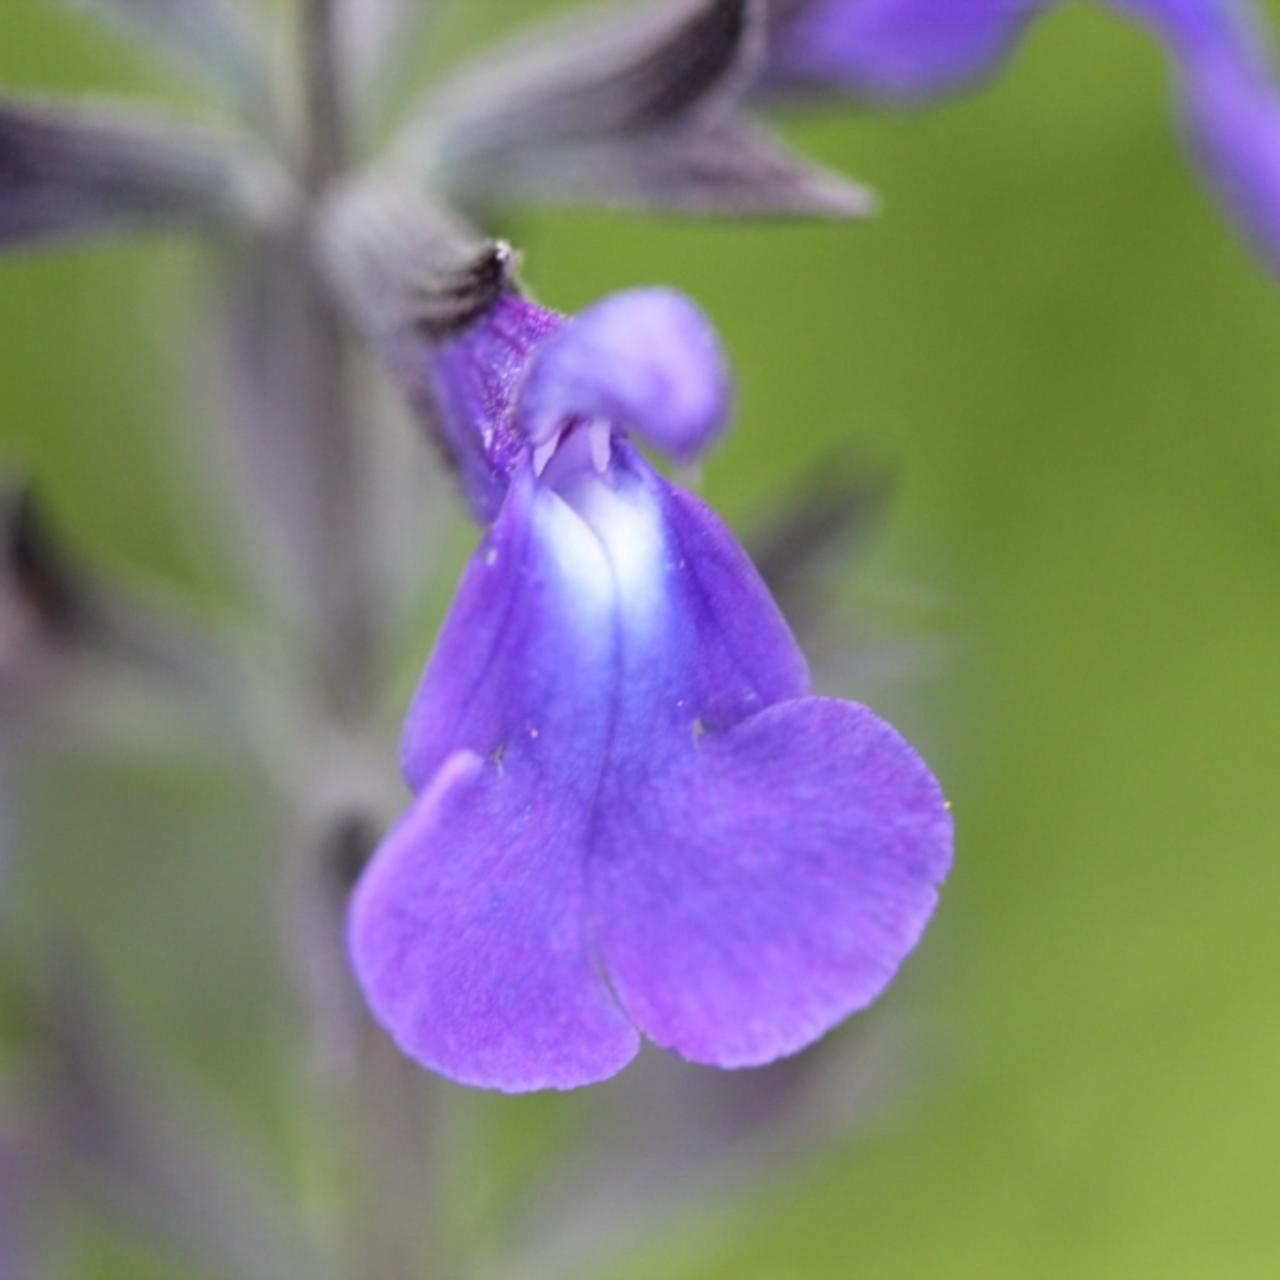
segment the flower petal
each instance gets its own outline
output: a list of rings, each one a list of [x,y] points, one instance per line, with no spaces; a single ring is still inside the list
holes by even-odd
[[[1108,0],[1111,8],[1133,15],[1162,37],[1182,59],[1240,48],[1252,43],[1257,33],[1248,31],[1248,25],[1256,18],[1241,0]]]
[[[1219,195],[1259,246],[1280,265],[1280,94],[1257,12],[1251,6],[1230,0],[1207,4],[1193,0],[1112,0],[1118,9],[1131,13],[1163,39],[1177,61],[1181,80],[1182,115],[1192,148]]]
[[[581,1086],[616,1074],[636,1055],[640,1040],[607,989],[590,950],[582,852],[587,814],[579,799],[547,786],[536,771],[513,772],[461,751],[449,759],[402,822],[384,842],[356,890],[350,918],[349,946],[358,978],[374,1014],[409,1057],[460,1082],[509,1092]]]
[[[564,788],[577,791],[592,787],[606,748],[602,710],[608,706],[617,678],[613,617],[614,599],[609,569],[599,545],[583,522],[554,492],[537,486],[528,467],[516,474],[499,518],[475,553],[411,705],[402,740],[401,764],[408,783],[416,790],[424,786],[453,752],[462,747],[499,761],[506,771],[529,768],[548,776],[554,771],[564,775]]]
[[[613,295],[580,314],[541,346],[532,360],[519,400],[519,415],[528,437],[536,445],[554,438],[568,418],[604,418],[620,428],[633,429],[676,457],[690,459],[708,446],[726,424],[730,405],[730,378],[718,340],[706,316],[684,296],[665,288],[640,288]]]
[[[830,85],[875,101],[909,102],[947,94],[994,70],[1010,51],[1027,21],[1046,5],[1046,0],[815,0],[806,4],[784,6],[769,53],[765,85]]]
[[[615,583],[613,615],[616,637],[609,718],[608,769],[642,775],[677,747],[703,731],[725,729],[769,704],[809,693],[806,661],[764,583],[730,531],[704,502],[668,483],[626,442],[616,441],[610,476],[604,479],[583,468],[559,484],[557,492],[597,539]]]
[[[636,1048],[622,1010],[658,1042],[698,1061],[730,1066],[764,1062],[800,1048],[879,994],[919,938],[950,862],[950,822],[939,788],[910,745],[863,707],[808,697],[804,660],[751,563],[709,508],[664,481],[625,440],[616,440],[603,473],[591,458],[589,431],[576,431],[539,478],[527,464],[515,473],[499,519],[473,561],[411,710],[404,743],[405,774],[423,793],[362,880],[353,911],[352,953],[370,1004],[404,1049],[424,1064],[464,1082],[511,1090],[584,1084],[619,1070]],[[602,964],[623,1010],[610,1005]]]
[[[1280,97],[1272,83],[1256,75],[1242,74],[1239,68],[1222,62],[1197,68],[1188,77],[1183,115],[1190,140],[1217,192],[1255,242],[1280,266]]]
[[[638,795],[606,789],[589,870],[600,952],[615,993],[638,1026],[656,1042],[694,1061],[728,1067],[760,1065],[800,1049],[879,995],[922,934],[951,861],[951,821],[938,785],[912,747],[889,726],[858,705],[813,698],[774,705],[722,735],[707,734],[688,750],[667,756]]]
[[[609,477],[584,467],[551,489],[523,469],[514,478],[502,513],[474,555],[411,705],[402,741],[402,768],[411,788],[420,789],[459,747],[502,759],[505,768],[536,767],[568,789],[591,787],[608,760],[633,759],[641,766],[648,750],[665,751],[668,734],[687,739],[695,727],[723,729],[771,703],[808,693],[807,665],[784,620],[744,551],[709,506],[665,482],[633,447],[617,440]]]
[[[942,96],[996,70],[1030,20],[1050,8],[1054,0],[774,0],[771,44],[760,86],[765,91],[828,86],[875,102],[908,103]],[[1179,66],[1183,121],[1202,168],[1225,204],[1273,261],[1280,262],[1280,95],[1259,12],[1248,0],[1110,0],[1109,7],[1136,18],[1164,42]]]

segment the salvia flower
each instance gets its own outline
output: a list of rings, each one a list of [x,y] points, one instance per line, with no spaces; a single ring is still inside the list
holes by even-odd
[[[765,75],[772,83],[823,86],[837,89],[872,102],[905,103],[952,92],[994,69],[1012,49],[1026,22],[1046,6],[1049,0],[775,0],[774,34]]]
[[[997,69],[1033,17],[1057,6],[1053,0],[775,0],[773,33],[763,81],[767,87],[835,90],[868,101],[890,104],[920,103],[965,86]],[[1225,205],[1274,264],[1280,265],[1280,91],[1262,26],[1248,0],[1109,0],[1109,7],[1137,20],[1161,39],[1176,65],[1180,111],[1189,140],[1207,178]]]
[[[417,799],[380,847],[354,894],[349,937],[355,969],[373,1011],[408,1055],[460,1082],[511,1091],[580,1086],[609,1077],[629,1063],[644,1036],[692,1061],[726,1067],[758,1065],[799,1050],[879,995],[922,934],[951,861],[952,822],[938,784],[910,744],[862,705],[812,696],[804,658],[751,562],[710,508],[659,475],[629,439],[629,429],[676,456],[690,457],[714,439],[728,412],[728,379],[716,340],[704,317],[682,297],[659,289],[617,294],[569,322],[510,293],[433,357],[447,434],[456,445],[475,510],[492,524],[470,564],[407,717],[401,763]]]
[[[1271,261],[1280,267],[1280,96],[1274,63],[1255,12],[1235,0],[1114,0],[1117,8],[1128,12],[1161,35],[1177,62],[1180,86],[1179,99],[1185,130],[1205,172],[1220,197]]]

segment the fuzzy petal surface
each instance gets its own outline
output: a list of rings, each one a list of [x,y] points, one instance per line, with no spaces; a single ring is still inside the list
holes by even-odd
[[[478,520],[486,524],[494,520],[500,511],[510,476],[528,445],[516,422],[517,395],[534,350],[564,323],[563,317],[511,293],[499,299],[486,316],[462,333],[435,349],[423,370],[428,376],[430,393],[450,458],[457,466],[466,496]],[[414,350],[422,346],[415,338]]]
[[[597,967],[589,932],[583,861],[586,811],[576,797],[543,785],[536,769],[510,772],[465,751],[452,756],[383,845],[357,889],[350,916],[349,945],[356,973],[372,1011],[407,1055],[461,1083],[510,1092],[575,1087],[607,1078],[623,1068],[639,1049],[639,1037],[614,1000]]]
[[[527,465],[514,477],[500,515],[473,556],[408,712],[401,744],[401,768],[410,787],[420,791],[454,752],[462,747],[501,764],[504,769],[529,768],[563,777],[576,794],[590,788],[599,769],[607,737],[600,710],[608,705],[617,681],[613,586],[609,567],[593,534],[554,491],[537,485]]]
[[[939,787],[916,752],[897,732],[860,705],[808,697],[771,706],[723,734],[707,734],[649,778],[627,805],[616,794],[605,800],[591,863],[592,898],[603,960],[618,998],[639,1027],[656,1042],[694,1061],[726,1067],[755,1066],[797,1051],[878,996],[920,939],[951,861],[951,822]]]

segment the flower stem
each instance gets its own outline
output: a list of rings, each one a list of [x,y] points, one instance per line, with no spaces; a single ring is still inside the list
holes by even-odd
[[[307,11],[303,34],[304,86],[307,129],[305,144],[305,177],[308,191],[313,194],[321,190],[341,170],[347,151],[346,127],[336,55],[336,0],[307,0]]]
[[[311,510],[308,596],[312,605],[308,639],[317,699],[355,739],[367,728],[373,709],[380,628],[373,621],[374,596],[363,537],[363,459],[351,378],[350,330],[313,251],[315,222],[324,200],[348,164],[348,130],[336,44],[336,0],[305,0],[302,53],[304,130],[300,169],[304,196],[297,245],[300,284],[298,420]],[[348,1075],[337,1083],[330,1111],[345,1167],[347,1271],[352,1280],[411,1280],[422,1275],[423,1183],[415,1173],[421,1166],[417,1081],[404,1079],[402,1067],[357,1000],[348,1000],[353,1032],[361,1047]],[[304,873],[319,886],[301,886],[318,912],[316,920],[337,963],[317,965],[309,980],[330,996],[342,958],[346,884],[334,885],[330,841],[322,839],[302,852],[309,860]]]
[[[314,604],[309,636],[316,679],[329,708],[343,720],[357,721],[365,714],[372,698],[375,636],[368,568],[364,561],[361,507],[363,468],[354,420],[347,330],[336,302],[308,250],[311,219],[325,191],[341,173],[346,159],[346,131],[334,50],[334,0],[307,0],[303,56],[305,131],[302,164],[305,196],[298,235],[301,302],[299,313],[302,384],[298,389],[311,515],[308,595]]]

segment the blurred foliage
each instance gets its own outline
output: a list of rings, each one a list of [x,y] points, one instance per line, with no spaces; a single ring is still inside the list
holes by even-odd
[[[1081,3],[1043,20],[998,83],[930,111],[881,118],[833,110],[786,125],[796,144],[884,193],[883,216],[858,228],[697,225],[569,211],[512,213],[505,231],[526,253],[526,279],[544,301],[568,309],[633,282],[667,281],[697,296],[721,327],[741,378],[739,427],[705,469],[705,491],[740,531],[763,529],[817,464],[885,465],[896,483],[882,536],[831,590],[848,605],[851,649],[913,600],[911,625],[945,641],[946,660],[865,692],[918,742],[950,789],[959,826],[958,866],[926,946],[868,1023],[912,1022],[892,1087],[855,1128],[713,1191],[597,1274],[658,1280],[800,1276],[1274,1277],[1279,1266],[1278,937],[1280,818],[1264,806],[1280,766],[1280,429],[1280,292],[1198,183],[1173,125],[1168,78],[1158,48],[1115,16]],[[260,785],[239,762],[191,749],[58,761],[29,792],[27,856],[12,886],[10,964],[25,970],[56,935],[80,936],[140,1044],[285,1186],[306,1183],[316,1148],[293,1014],[270,965],[270,828]],[[198,437],[210,408],[191,392],[213,263],[199,251],[159,238],[0,261],[0,440],[5,460],[30,469],[73,542],[114,571],[146,575],[234,606],[239,593]],[[504,1100],[433,1085],[436,1125],[455,1174],[437,1213],[480,1234],[552,1148],[606,1116],[618,1083],[569,1097]],[[58,87],[175,88],[151,63],[35,0],[7,0],[0,43],[0,83]],[[65,1275],[97,1278],[184,1275],[92,1223],[65,1234]],[[529,12],[514,0],[469,0],[437,35],[446,50]],[[825,692],[858,695],[858,682],[818,673]],[[435,619],[424,615],[413,661],[426,651]]]

